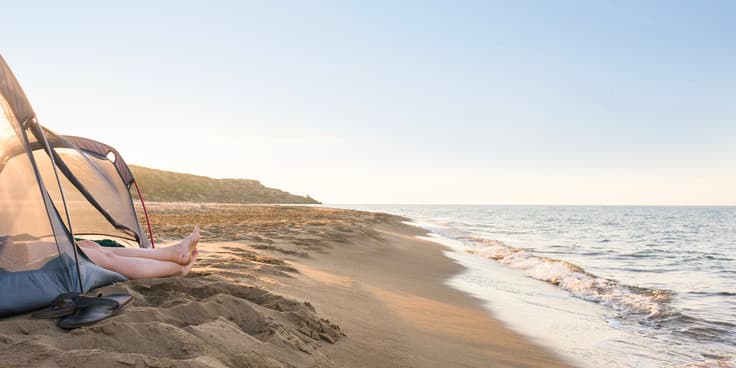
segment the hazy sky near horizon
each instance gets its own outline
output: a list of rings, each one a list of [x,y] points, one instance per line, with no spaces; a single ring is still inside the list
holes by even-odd
[[[551,1],[249,2],[29,2],[4,3],[0,15],[3,26],[0,50],[22,84],[42,123],[59,133],[86,136],[114,145],[130,163],[215,177],[252,178],[293,193],[308,194],[327,203],[662,204],[736,204],[736,1]]]

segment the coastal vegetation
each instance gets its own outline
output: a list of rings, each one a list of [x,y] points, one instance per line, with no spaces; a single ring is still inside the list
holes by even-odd
[[[245,179],[218,179],[202,176],[154,169],[133,165],[129,165],[146,201],[167,202],[190,202],[256,204],[319,204],[320,202],[309,196],[302,196],[289,193],[285,191],[265,186],[257,180]],[[137,198],[137,193],[132,194]]]

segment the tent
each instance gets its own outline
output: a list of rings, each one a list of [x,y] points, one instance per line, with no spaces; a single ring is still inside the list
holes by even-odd
[[[85,138],[58,135],[40,125],[24,93],[1,55],[0,57],[0,189],[0,316],[22,313],[48,305],[59,295],[73,293],[84,293],[94,288],[125,279],[122,275],[97,266],[82,255],[74,244],[75,238],[96,239],[109,239],[128,247],[152,247],[151,241],[143,231],[138,221],[131,195],[134,178],[125,162],[116,150],[108,145]]]

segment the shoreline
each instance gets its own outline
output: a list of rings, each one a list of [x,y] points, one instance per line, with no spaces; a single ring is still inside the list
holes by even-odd
[[[296,264],[295,267],[314,281],[311,288],[307,287],[304,296],[319,301],[318,308],[328,314],[340,315],[341,326],[346,333],[354,327],[359,333],[352,342],[370,348],[382,336],[396,334],[384,352],[386,358],[371,361],[366,357],[364,365],[356,364],[354,358],[366,350],[341,351],[335,347],[335,357],[346,366],[467,367],[484,367],[490,365],[502,367],[570,367],[568,363],[551,351],[536,345],[527,338],[511,330],[482,305],[482,301],[461,290],[446,284],[447,280],[466,269],[443,253],[451,249],[437,242],[416,237],[430,234],[426,230],[401,222],[409,220],[395,215],[394,223],[378,225],[377,229],[384,236],[384,240],[365,240],[359,249],[339,248],[317,260]],[[355,314],[343,309],[352,303],[336,301],[332,290],[319,293],[314,290],[327,285],[352,298],[358,298],[366,310]],[[377,317],[367,322],[360,321],[371,317]],[[365,331],[381,329],[371,334]]]
[[[731,307],[729,299],[732,281],[723,275],[733,268],[726,264],[733,259],[728,236],[721,231],[735,213],[719,208],[695,209],[674,209],[643,207],[636,209],[550,207],[534,209],[503,206],[449,206],[357,205],[343,208],[391,213],[411,218],[412,224],[430,232],[429,238],[451,248],[445,254],[466,268],[464,272],[455,275],[446,283],[483,301],[483,306],[507,326],[576,366],[625,367],[639,366],[708,367],[735,367]],[[701,240],[697,234],[677,232],[688,225],[702,229],[702,238],[711,240],[710,247],[690,248]],[[683,264],[683,270],[679,271],[666,267],[673,260]],[[722,258],[709,258],[712,251],[722,252]],[[665,253],[670,262],[660,261]],[[702,280],[698,284],[687,280]]]
[[[203,225],[199,260],[188,277],[120,282],[97,291],[102,293],[125,292],[135,295],[135,302],[119,315],[86,328],[64,333],[48,320],[32,320],[27,314],[0,320],[0,352],[5,366],[150,367],[409,367],[569,367],[560,357],[508,328],[481,305],[481,301],[444,283],[464,268],[444,254],[445,246],[415,237],[427,232],[400,222],[407,220],[393,215],[319,207],[195,204],[190,205],[153,203],[149,206],[157,239],[175,239],[189,231],[193,223]]]

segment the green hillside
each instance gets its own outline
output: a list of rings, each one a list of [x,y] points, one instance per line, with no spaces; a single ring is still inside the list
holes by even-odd
[[[308,196],[294,195],[284,191],[264,186],[258,180],[242,179],[215,179],[203,176],[166,171],[130,165],[131,170],[138,183],[146,201],[173,202],[203,202],[226,203],[264,203],[277,204],[281,203],[298,204],[320,204],[316,200]]]

